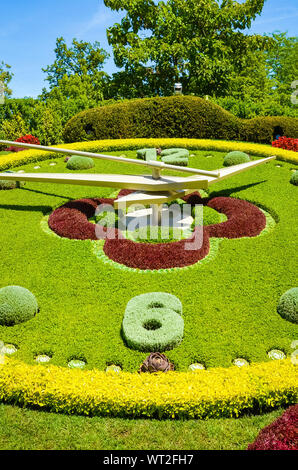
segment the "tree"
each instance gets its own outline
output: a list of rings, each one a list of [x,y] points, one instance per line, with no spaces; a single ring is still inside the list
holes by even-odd
[[[11,66],[2,61],[0,63],[0,85],[2,85],[4,93],[4,96],[10,96],[12,93],[12,91],[9,87],[8,89],[8,84],[11,80],[13,76],[14,75],[10,72]]]
[[[298,37],[287,37],[286,33],[274,33],[272,36],[274,40],[274,45],[266,55],[267,62],[269,67],[269,74],[273,82],[274,89],[273,90],[274,95],[282,105],[290,105],[290,98],[293,91],[291,87],[292,82],[298,79]]]
[[[56,39],[56,47],[54,51],[56,55],[56,59],[54,63],[41,70],[48,74],[46,79],[49,83],[51,89],[58,86],[60,81],[66,76],[69,77],[76,75],[82,77],[90,77],[96,84],[107,75],[102,70],[104,64],[109,55],[105,50],[100,47],[100,43],[96,41],[93,44],[89,42],[79,41],[73,38],[72,47],[68,47],[63,37],[61,37]]]
[[[152,94],[168,95],[172,93],[174,81],[181,81],[186,93],[195,93],[199,95],[224,95],[236,68],[240,69],[247,55],[255,51],[262,51],[272,42],[272,38],[255,35],[249,35],[242,33],[262,11],[265,0],[248,0],[244,3],[240,4],[232,0],[172,0],[155,2],[154,0],[104,0],[105,5],[113,10],[126,12],[121,22],[115,24],[107,30],[108,41],[113,48],[115,62],[118,67],[123,68],[128,78],[134,82],[133,70],[137,70],[137,77],[142,77],[142,83],[148,86]]]

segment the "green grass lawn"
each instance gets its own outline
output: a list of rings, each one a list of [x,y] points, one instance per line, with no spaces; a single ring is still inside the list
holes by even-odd
[[[182,302],[185,327],[184,338],[180,346],[166,353],[178,370],[183,371],[193,362],[202,362],[207,368],[218,366],[229,367],[235,358],[241,357],[253,362],[269,360],[266,352],[277,347],[290,356],[292,340],[297,339],[297,326],[281,318],[276,311],[277,302],[284,292],[295,285],[297,239],[294,229],[297,219],[297,188],[289,183],[294,165],[274,161],[211,186],[210,196],[232,196],[254,202],[272,215],[277,223],[272,230],[257,237],[221,241],[215,258],[190,268],[167,273],[142,273],[126,271],[115,265],[105,264],[93,254],[91,241],[73,241],[52,236],[42,229],[41,222],[53,209],[71,199],[86,197],[108,197],[116,193],[110,189],[35,183],[27,183],[23,188],[0,192],[0,205],[1,287],[8,285],[20,285],[35,293],[41,310],[33,320],[11,327],[0,326],[0,340],[16,345],[19,351],[13,356],[32,364],[36,355],[45,354],[52,356],[51,363],[64,366],[73,358],[84,359],[88,368],[104,369],[109,362],[119,364],[127,371],[136,371],[147,354],[129,349],[122,340],[121,325],[126,305],[131,298],[142,293],[158,291],[168,292],[178,297]],[[190,159],[190,166],[212,170],[222,166],[224,154],[217,152],[197,152]],[[123,173],[142,173],[144,168],[131,166],[126,168],[118,163],[96,160],[94,169],[86,172]],[[17,168],[29,171],[54,172],[68,171],[63,160],[58,158]],[[136,152],[111,152],[132,157]],[[49,166],[52,161],[57,161],[57,166]],[[34,169],[37,164],[41,169]]]
[[[136,420],[92,417],[68,416],[52,413],[35,411],[6,405],[0,405],[0,450],[116,450],[235,450],[246,449],[248,444],[253,442],[260,430],[272,422],[283,413],[281,409],[259,416],[249,416],[237,419],[212,419],[205,421],[195,420],[183,421]]]

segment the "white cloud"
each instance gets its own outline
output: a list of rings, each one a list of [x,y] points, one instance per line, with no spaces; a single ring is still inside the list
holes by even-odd
[[[80,30],[78,34],[80,36],[85,34],[103,25],[105,29],[109,23],[114,23],[114,16],[111,10],[110,10],[102,4],[97,10],[90,19],[89,21],[82,25]]]

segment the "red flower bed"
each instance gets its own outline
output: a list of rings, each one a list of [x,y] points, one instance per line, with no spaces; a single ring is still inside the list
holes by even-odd
[[[202,200],[198,193],[193,193],[183,199],[190,204],[206,204],[219,212],[225,213],[229,220],[222,223],[203,227],[203,240],[201,241],[199,235],[200,228],[196,227],[191,238],[176,242],[153,244],[135,242],[124,238],[118,229],[105,229],[101,239],[106,239],[104,246],[104,251],[107,256],[114,261],[132,268],[144,269],[162,269],[188,266],[194,264],[205,257],[209,252],[210,247],[209,238],[214,237],[237,238],[246,236],[251,237],[258,235],[266,226],[266,218],[259,208],[246,201],[223,197]],[[113,204],[114,199],[100,199],[95,198],[71,201],[57,209],[52,213],[49,219],[49,227],[60,236],[66,238],[84,240],[88,239],[95,240],[99,238],[96,229],[96,225],[87,220],[95,214],[96,207],[101,204]],[[118,197],[131,193],[127,190],[119,193]]]
[[[136,268],[144,270],[149,269],[165,269],[177,267],[184,267],[194,264],[205,257],[209,252],[209,237],[204,231],[203,244],[196,249],[188,250],[185,246],[190,243],[196,243],[195,238],[198,234],[199,229],[196,228],[191,238],[186,240],[182,240],[175,242],[157,244],[137,243],[127,239],[115,240],[107,239],[104,246],[104,251],[107,256],[114,261],[132,268]]]
[[[40,145],[40,144],[39,140],[35,137],[31,135],[25,135],[15,140],[15,142],[18,142],[31,144]],[[17,152],[21,151],[26,150],[26,148],[16,147],[11,146],[6,149],[6,151],[13,152]]]
[[[276,140],[272,142],[272,146],[275,147],[285,149],[287,150],[298,151],[298,139],[291,138],[289,137],[281,136]]]
[[[261,430],[255,441],[248,446],[248,450],[298,450],[298,405],[296,405],[291,407],[280,417],[273,422],[273,423]]]
[[[246,201],[238,199],[222,197],[218,197],[210,200],[207,204],[210,207],[221,213],[224,213],[228,218],[228,220],[222,223],[208,226],[208,232],[210,237],[238,238],[245,237],[253,237],[258,235],[266,226],[266,217],[260,210],[258,207]]]

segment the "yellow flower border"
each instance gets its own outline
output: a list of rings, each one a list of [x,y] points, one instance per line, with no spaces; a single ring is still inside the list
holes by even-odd
[[[6,358],[4,364],[0,364],[0,401],[71,414],[114,416],[179,418],[237,417],[245,412],[260,412],[278,406],[297,403],[298,381],[297,368],[289,359],[255,364],[240,368],[233,366],[229,368],[214,368],[207,370],[192,372],[171,372],[164,374],[141,374],[122,372],[118,373],[112,372],[72,370],[58,366],[38,365],[31,366],[22,362]],[[279,160],[298,163],[298,153],[264,145],[249,143],[191,139],[126,139],[124,140],[109,140],[64,144],[65,148],[89,151],[106,151],[135,149],[145,147],[187,147],[194,150],[219,151],[241,150],[262,157],[276,155]],[[28,163],[54,158],[58,154],[33,150],[29,150],[0,157],[0,169],[2,170]]]
[[[256,156],[265,157],[274,155],[278,158],[276,159],[298,164],[298,152],[291,151],[272,147],[268,145],[245,142],[228,141],[201,139],[193,139],[179,138],[175,139],[163,138],[146,139],[132,139],[104,140],[57,145],[52,147],[62,147],[68,149],[87,151],[93,152],[104,151],[131,150],[146,147],[160,147],[164,148],[177,147],[186,147],[191,150],[222,151],[230,151],[239,150]],[[20,152],[0,156],[0,170],[4,170],[13,167],[57,157],[58,154],[44,151],[34,150],[27,150]]]
[[[279,406],[289,405],[297,402],[298,380],[297,367],[288,359],[254,364],[240,368],[233,366],[229,368],[216,368],[191,372],[173,372],[152,374],[146,373],[111,372],[74,370],[56,366],[40,365],[31,366],[21,362],[5,358],[4,364],[0,366],[0,401],[70,414],[113,416],[164,418],[200,418],[237,417],[246,412],[261,412]]]

